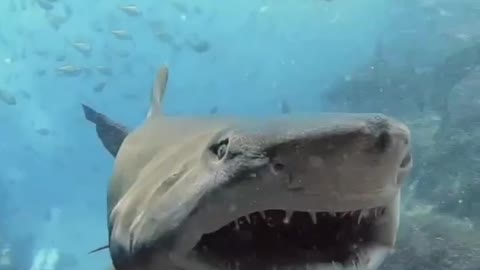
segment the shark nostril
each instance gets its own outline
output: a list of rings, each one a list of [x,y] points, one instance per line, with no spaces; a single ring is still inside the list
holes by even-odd
[[[285,166],[284,164],[280,163],[274,163],[273,165],[273,169],[275,172],[279,172],[284,170]]]
[[[390,134],[386,131],[382,131],[378,136],[375,142],[375,146],[374,144],[375,149],[381,152],[384,152],[389,146],[391,142],[391,138]]]

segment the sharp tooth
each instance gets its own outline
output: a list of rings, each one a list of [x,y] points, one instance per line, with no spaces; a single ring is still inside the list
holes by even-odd
[[[344,212],[340,214],[340,217],[343,218],[348,214],[348,212]]]
[[[357,221],[357,224],[360,224],[361,220],[366,217],[368,216],[368,211],[366,210],[360,210],[359,213]]]
[[[290,222],[291,217],[293,213],[292,211],[288,210],[286,210],[285,217],[283,221],[283,222],[287,224],[288,223]]]
[[[313,224],[317,224],[316,212],[309,212],[310,215],[313,222]]]
[[[240,262],[239,261],[235,261],[235,270],[239,270],[240,268]]]
[[[334,212],[328,212],[329,215],[333,217],[336,217],[336,213]]]
[[[259,211],[259,214],[263,217],[261,218],[266,219],[266,212],[264,211]]]
[[[238,221],[236,221],[238,220],[234,221],[235,225],[235,230],[238,230],[236,231],[240,230],[240,227]]]
[[[252,223],[251,222],[251,220],[248,214],[247,216],[246,214],[245,218],[248,224]]]

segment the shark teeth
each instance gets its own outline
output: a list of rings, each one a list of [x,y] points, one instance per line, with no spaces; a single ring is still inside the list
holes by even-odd
[[[237,218],[230,216],[233,220],[215,231],[203,234],[200,240],[190,247],[198,257],[216,255],[219,259],[218,263],[225,264],[222,269],[235,270],[249,270],[252,265],[257,263],[266,269],[290,270],[289,269],[355,270],[359,269],[372,270],[382,262],[386,255],[381,248],[390,248],[381,243],[372,232],[384,224],[382,220],[389,217],[386,213],[391,211],[389,206],[350,211],[334,212],[320,212],[309,209],[302,211],[297,211],[285,209],[263,209],[255,211]],[[262,250],[274,251],[278,249],[278,255],[269,258],[272,264],[263,262]],[[192,231],[200,232],[194,223],[192,221]],[[332,248],[332,243],[343,243],[337,247]],[[239,254],[230,253],[230,249]],[[187,244],[190,244],[194,240],[190,239]],[[182,243],[182,247],[187,245]]]
[[[300,214],[304,216],[307,214],[309,219],[309,222],[313,224],[317,224],[321,218],[325,218],[330,217],[343,219],[344,218],[354,219],[357,224],[361,223],[368,219],[382,217],[385,213],[385,207],[376,207],[378,208],[364,209],[352,211],[338,212],[326,212],[306,211],[302,211],[282,210],[283,214],[282,219],[283,224],[289,224],[294,216]],[[273,228],[272,220],[278,220],[278,213],[273,214],[271,211],[276,211],[274,210],[262,210],[240,217],[232,222],[232,223],[236,230],[239,230],[242,226],[255,224],[261,220],[266,223]]]

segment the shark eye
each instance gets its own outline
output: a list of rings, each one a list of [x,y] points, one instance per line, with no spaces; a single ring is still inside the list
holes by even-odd
[[[210,151],[216,155],[219,160],[224,158],[226,156],[229,142],[229,138],[222,140],[219,142],[215,144],[210,147]]]

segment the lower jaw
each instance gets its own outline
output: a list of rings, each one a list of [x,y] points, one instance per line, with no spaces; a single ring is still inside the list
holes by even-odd
[[[255,260],[243,258],[238,258],[238,260],[220,263],[218,260],[212,259],[208,260],[205,256],[201,256],[196,252],[191,252],[185,256],[178,256],[178,254],[171,256],[171,258],[175,265],[187,270],[376,270],[383,262],[386,256],[394,250],[391,248],[377,245],[377,246],[366,247],[361,251],[364,255],[361,260],[356,262],[343,264],[338,262],[316,262],[312,261],[308,262],[296,262],[292,263],[282,262],[271,262],[276,260],[272,258],[268,261],[264,259]]]

